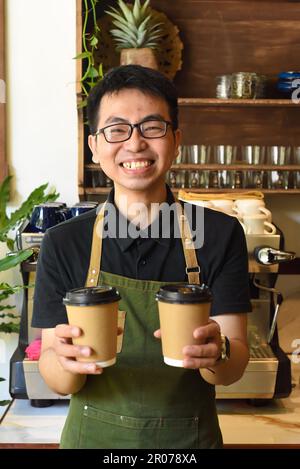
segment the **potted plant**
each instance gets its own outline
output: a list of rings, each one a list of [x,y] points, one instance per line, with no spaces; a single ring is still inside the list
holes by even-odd
[[[121,52],[120,61],[121,65],[130,64],[138,64],[157,69],[158,68],[155,51],[158,47],[158,40],[163,34],[161,23],[156,21],[153,16],[149,4],[151,0],[146,0],[143,5],[139,0],[135,0],[133,5],[128,5],[122,0],[118,0],[119,9],[112,7],[106,13],[112,17],[115,28],[110,31],[117,45],[116,49]]]
[[[15,246],[15,240],[10,237],[12,232],[18,228],[22,222],[29,218],[33,210],[34,206],[43,203],[56,200],[59,194],[54,191],[46,194],[45,191],[49,184],[44,184],[33,191],[18,209],[8,216],[7,211],[7,204],[9,200],[9,187],[12,176],[8,176],[0,186],[0,242],[5,243],[9,251],[7,255],[0,260],[0,272],[6,271],[15,267],[30,257],[33,252],[31,249],[21,250],[14,252]],[[19,323],[18,325],[19,316],[14,313],[15,307],[5,303],[10,297],[24,288],[24,285],[11,286],[6,282],[0,281],[0,333],[17,333],[19,330]],[[6,400],[0,400],[0,405],[6,405],[10,402]],[[6,379],[0,377],[0,383]]]

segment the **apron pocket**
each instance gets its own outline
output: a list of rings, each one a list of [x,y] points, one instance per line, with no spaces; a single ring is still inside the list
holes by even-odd
[[[80,440],[80,448],[135,449],[195,449],[199,447],[199,417],[183,418],[139,418],[120,415],[105,411],[89,406],[84,406],[83,419]]]

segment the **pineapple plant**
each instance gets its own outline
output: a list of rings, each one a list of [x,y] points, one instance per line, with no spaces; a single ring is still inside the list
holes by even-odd
[[[149,7],[150,0],[146,0],[142,5],[140,0],[134,0],[134,5],[128,5],[122,0],[118,0],[119,10],[113,7],[109,10],[105,12],[113,18],[112,24],[116,27],[110,31],[116,43],[116,49],[121,52],[121,64],[129,64],[136,63],[154,68],[157,68],[157,62],[155,57],[154,50],[158,48],[158,40],[163,35],[163,31],[161,27],[162,23],[158,23],[153,20],[150,5]]]

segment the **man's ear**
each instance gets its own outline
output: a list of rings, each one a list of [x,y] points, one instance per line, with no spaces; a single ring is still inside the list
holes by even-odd
[[[89,135],[88,138],[88,144],[93,156],[92,157],[92,161],[95,163],[99,163],[99,159],[97,153],[97,141],[95,136],[91,135]]]

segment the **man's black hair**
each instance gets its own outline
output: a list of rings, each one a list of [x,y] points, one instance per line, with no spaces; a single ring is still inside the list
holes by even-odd
[[[124,89],[137,89],[146,94],[160,97],[167,102],[173,130],[178,129],[178,114],[177,91],[173,83],[164,75],[156,70],[138,65],[125,65],[111,69],[95,87],[91,91],[88,98],[87,112],[91,135],[94,134],[97,130],[101,100],[105,94],[110,95]]]

